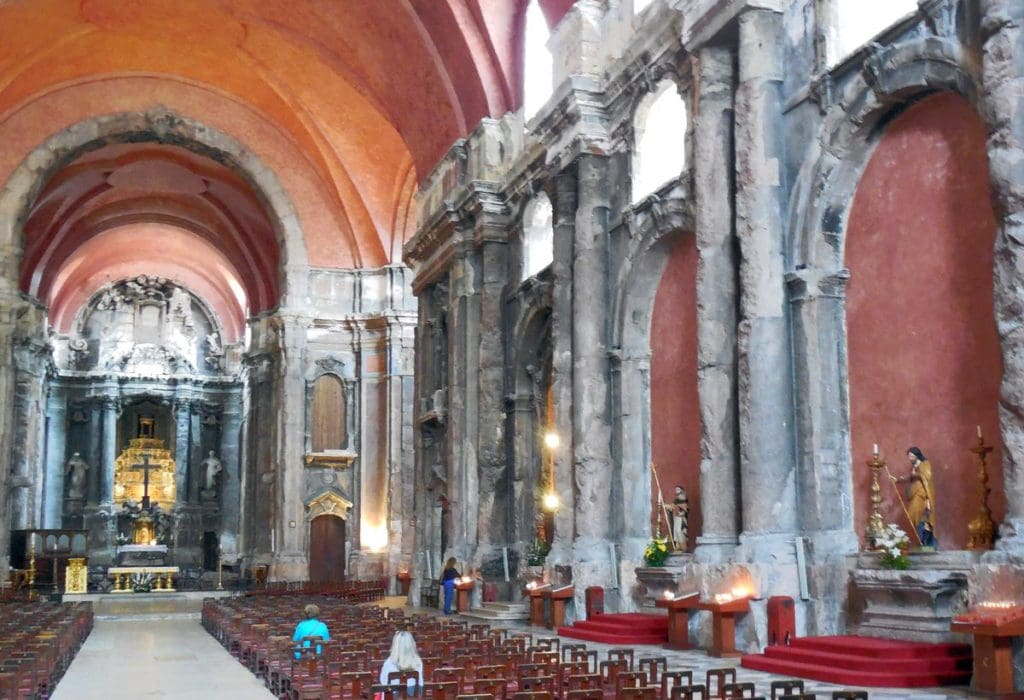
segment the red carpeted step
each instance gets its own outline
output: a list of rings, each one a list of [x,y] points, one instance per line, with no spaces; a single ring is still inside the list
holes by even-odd
[[[971,655],[971,646],[967,644],[958,644],[952,643],[936,644],[901,641],[848,635],[843,636],[813,637],[799,637],[792,640],[791,646],[868,657],[879,657],[888,659],[899,658],[932,658],[952,655],[956,656]]]
[[[917,688],[968,684],[972,673],[971,646],[960,644],[929,644],[850,636],[795,638],[790,646],[767,647],[764,654],[742,656],[741,665],[747,668],[835,683],[879,687]]]
[[[960,671],[970,672],[972,668],[972,658],[969,652],[965,655],[912,658],[884,658],[835,653],[814,648],[795,646],[774,646],[765,648],[764,655],[770,658],[814,665],[840,667],[849,670],[895,673],[900,673],[908,669],[924,672],[941,673],[950,673]]]
[[[907,672],[902,674],[876,673],[860,670],[851,670],[841,667],[806,664],[757,655],[746,655],[740,660],[743,667],[772,673],[845,685],[853,685],[873,687],[912,688],[937,687],[951,685],[966,685],[970,682],[971,672],[967,671],[952,673]]]
[[[667,640],[668,621],[666,616],[635,613],[601,615],[591,620],[577,621],[572,627],[561,627],[557,630],[559,635],[601,643],[629,645],[642,644],[664,644]]]

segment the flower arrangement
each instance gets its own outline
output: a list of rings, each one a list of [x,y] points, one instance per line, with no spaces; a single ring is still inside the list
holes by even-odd
[[[909,542],[908,534],[895,524],[890,522],[882,531],[882,535],[876,538],[876,546],[882,553],[882,559],[881,564],[883,568],[891,569],[904,570],[910,565],[906,553]]]
[[[547,555],[550,550],[550,545],[542,539],[536,538],[532,544],[527,547],[525,554],[526,562],[528,566],[543,566]]]
[[[668,540],[656,537],[649,542],[644,551],[644,558],[645,564],[649,567],[658,567],[663,566],[669,555]]]
[[[137,573],[132,575],[130,580],[133,592],[147,593],[152,591],[153,585],[153,575],[146,573]]]

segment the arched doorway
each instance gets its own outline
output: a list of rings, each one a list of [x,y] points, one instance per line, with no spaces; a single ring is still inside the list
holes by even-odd
[[[328,582],[335,583],[343,581],[345,577],[345,520],[338,516],[325,514],[314,518],[310,523],[309,556],[309,577],[311,582]]]

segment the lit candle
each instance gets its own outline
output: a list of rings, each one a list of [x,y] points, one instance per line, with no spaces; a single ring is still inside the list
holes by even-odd
[[[673,600],[674,596],[671,590],[665,590],[664,593],[664,598],[667,600]]]
[[[879,452],[877,443],[873,444],[873,455],[877,456]]]
[[[982,433],[981,426],[979,425],[976,426],[977,430],[977,434],[978,438],[982,438]]]

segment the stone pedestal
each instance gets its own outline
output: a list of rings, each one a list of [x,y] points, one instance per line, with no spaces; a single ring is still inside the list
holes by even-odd
[[[850,633],[874,637],[936,643],[970,641],[962,635],[950,631],[951,620],[966,609],[968,580],[981,553],[962,551],[914,553],[909,554],[910,565],[907,570],[894,570],[881,568],[881,554],[865,553],[854,555],[855,565],[851,572]]]
[[[639,567],[635,569],[638,585],[639,606],[648,609],[643,611],[658,614],[656,607],[658,601],[664,598],[665,590],[676,594],[680,593],[679,584],[685,577],[687,565],[691,564],[693,560],[693,554],[678,554],[669,556],[664,566],[660,567]],[[681,591],[685,594],[692,591]]]

